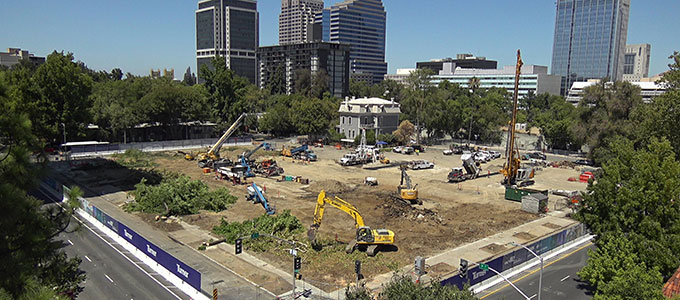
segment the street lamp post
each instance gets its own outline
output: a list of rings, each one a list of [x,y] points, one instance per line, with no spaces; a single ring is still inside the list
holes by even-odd
[[[527,300],[531,300],[531,298],[529,297],[524,293],[507,278],[501,274],[501,273],[487,265],[483,265],[489,270],[495,273],[509,284],[519,293]],[[482,264],[472,261],[468,261],[471,263],[481,266]]]
[[[539,280],[539,284],[538,299],[539,300],[541,299],[542,285],[542,281],[543,261],[543,257],[542,257],[538,255],[533,251],[524,245],[513,242],[509,243],[514,246],[519,246],[525,249],[540,260]]]

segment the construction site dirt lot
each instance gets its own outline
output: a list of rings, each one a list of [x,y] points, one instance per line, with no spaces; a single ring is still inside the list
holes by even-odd
[[[298,176],[311,180],[308,185],[272,178],[255,177],[248,180],[265,188],[268,201],[280,212],[287,209],[302,222],[306,229],[312,224],[317,195],[323,189],[328,194],[337,196],[357,207],[367,225],[375,229],[389,229],[394,231],[397,251],[380,253],[375,257],[367,257],[365,253],[356,252],[350,255],[343,252],[345,244],[354,238],[355,226],[353,218],[339,210],[328,207],[317,236],[326,241],[327,248],[319,253],[309,248],[303,256],[303,276],[313,282],[329,283],[318,287],[329,290],[344,286],[354,280],[354,259],[363,260],[362,273],[367,278],[394,270],[411,263],[416,256],[428,257],[463,244],[474,241],[534,220],[540,217],[520,210],[520,203],[504,200],[504,187],[500,185],[501,174],[453,184],[447,182],[447,175],[451,168],[461,166],[460,156],[444,156],[441,151],[434,150],[414,155],[385,153],[392,163],[388,165],[377,163],[364,166],[343,167],[335,162],[348,151],[326,147],[314,149],[320,160],[308,163],[278,156],[276,152],[258,151],[252,158],[258,159],[272,157],[285,171],[285,175]],[[248,220],[264,214],[263,207],[244,200],[247,185],[234,185],[230,182],[216,180],[213,174],[206,174],[192,161],[187,161],[174,153],[151,155],[157,169],[181,173],[205,182],[211,187],[227,187],[240,199],[227,210],[218,213],[206,212],[180,218],[185,222],[209,231],[223,218],[229,222]],[[407,171],[413,183],[417,184],[422,205],[411,205],[403,202],[396,197],[401,174],[398,164],[417,159],[424,159],[436,163],[433,169]],[[533,188],[542,189],[585,190],[587,184],[567,181],[571,177],[578,177],[579,171],[571,169],[545,168],[536,172],[536,184]],[[283,270],[290,269],[291,261],[282,246],[274,250],[250,253]],[[498,159],[482,165],[483,174],[497,172],[504,162]],[[247,148],[231,148],[222,150],[222,156],[234,159]],[[378,178],[378,186],[367,186],[362,183],[367,176]],[[548,209],[563,208],[562,203],[552,199]],[[98,176],[100,180],[107,180],[107,172],[100,169],[93,176]],[[144,215],[144,220],[153,223],[154,219]],[[110,175],[122,176],[118,170]],[[304,240],[304,233],[299,238]]]

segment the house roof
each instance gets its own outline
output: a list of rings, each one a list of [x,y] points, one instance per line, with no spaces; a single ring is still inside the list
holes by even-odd
[[[668,298],[672,298],[673,296],[680,295],[680,268],[678,268],[671,278],[664,284],[663,289],[662,291],[664,296]]]

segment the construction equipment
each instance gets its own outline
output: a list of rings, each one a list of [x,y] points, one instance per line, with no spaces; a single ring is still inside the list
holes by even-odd
[[[246,167],[245,176],[248,177],[255,177],[255,174],[253,172],[254,161],[249,159],[251,156],[260,149],[264,147],[265,149],[269,149],[270,145],[267,143],[262,143],[256,147],[252,150],[243,153],[239,158],[240,163],[245,169]]]
[[[315,210],[314,219],[313,223],[308,231],[308,238],[314,243],[316,243],[316,234],[321,224],[324,214],[325,204],[328,204],[339,209],[353,217],[356,229],[356,237],[346,248],[346,253],[351,253],[357,248],[361,251],[365,251],[368,256],[375,256],[382,246],[394,245],[394,232],[386,229],[372,229],[364,224],[363,218],[361,216],[355,206],[343,200],[336,196],[328,197],[322,189],[317,198],[317,202]]]
[[[424,203],[418,197],[417,184],[413,186],[410,178],[406,172],[406,166],[400,166],[401,172],[401,179],[400,184],[398,187],[398,191],[402,200],[410,202],[412,204],[417,204],[421,205]]]
[[[508,130],[508,140],[506,152],[507,161],[504,164],[503,168],[500,172],[505,176],[502,184],[506,185],[506,189],[509,186],[517,185],[521,186],[531,184],[534,173],[533,169],[526,169],[520,172],[520,165],[521,163],[519,150],[515,143],[516,126],[518,107],[518,103],[519,81],[523,64],[521,57],[520,50],[517,50],[517,59],[514,90],[512,118],[511,119]]]
[[[448,182],[461,182],[463,181],[477,178],[480,174],[480,170],[478,166],[479,163],[474,161],[473,156],[467,156],[463,161],[463,168],[452,168],[452,171],[448,175]],[[466,173],[462,172],[464,167],[465,172]]]
[[[288,148],[284,146],[281,152],[281,155],[287,157],[291,157],[297,159],[303,159],[309,161],[314,161],[318,160],[316,155],[313,151],[309,149],[309,146],[305,144],[299,147],[292,149]]]
[[[265,210],[267,214],[271,215],[275,214],[276,210],[267,200],[264,195],[264,191],[254,183],[247,187],[248,194],[246,196],[246,200],[251,201],[255,204],[260,203]]]
[[[213,163],[220,160],[219,150],[227,139],[235,132],[237,128],[245,118],[247,114],[243,112],[225,132],[216,143],[212,146],[208,152],[202,153],[197,154],[196,157],[198,161],[198,166],[201,168],[208,167],[212,167]]]
[[[257,165],[254,171],[257,174],[263,175],[265,177],[277,176],[282,174],[284,173],[284,169],[283,168],[278,166],[276,161],[271,159],[266,159],[257,164]]]
[[[194,160],[195,158],[195,157],[192,153],[188,153],[183,151],[177,151],[177,153],[183,155],[186,161],[187,160]]]

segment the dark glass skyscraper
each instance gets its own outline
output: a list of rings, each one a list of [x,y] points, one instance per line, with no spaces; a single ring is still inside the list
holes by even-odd
[[[557,0],[557,8],[551,73],[562,76],[561,92],[564,96],[574,82],[607,77],[613,80],[621,80],[623,76],[623,70],[630,5],[630,0]]]
[[[316,17],[315,23],[323,25],[323,41],[351,44],[350,56],[351,72],[354,78],[369,78],[372,84],[382,82],[387,71],[387,65],[385,58],[386,13],[381,0],[346,0],[326,9]]]
[[[259,45],[258,14],[256,0],[200,0],[196,11],[197,65],[198,78],[201,82],[200,70],[202,65],[210,65],[211,59],[217,55],[225,57],[227,66],[236,74],[246,78],[252,83],[256,83],[257,68],[256,63],[256,52]]]

